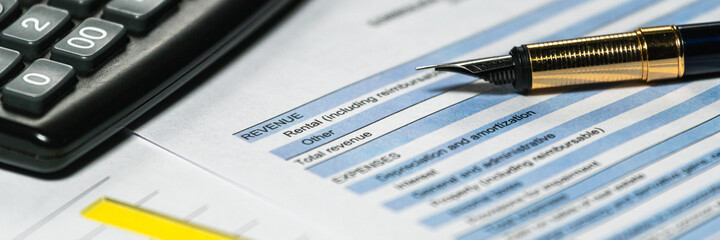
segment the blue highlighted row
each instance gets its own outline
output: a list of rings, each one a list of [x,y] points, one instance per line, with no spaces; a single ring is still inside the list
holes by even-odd
[[[350,117],[342,121],[317,131],[317,133],[326,133],[331,131],[332,136],[312,140],[300,139],[287,144],[271,151],[274,154],[287,160],[307,151],[311,150],[321,145],[337,139],[355,131],[378,120],[407,108],[416,104],[444,93],[449,89],[463,85],[477,80],[471,77],[460,75],[454,75],[452,76],[427,85],[391,100],[370,108],[361,113]]]
[[[672,206],[653,216],[611,237],[610,239],[618,240],[623,239],[630,239],[646,232],[687,211],[708,200],[717,196],[720,194],[720,183],[716,183],[677,204]],[[717,163],[716,159],[713,163]]]
[[[565,225],[543,235],[538,239],[554,239],[566,237],[573,233],[588,227],[643,202],[660,193],[716,165],[720,160],[716,155],[720,149],[714,152],[693,161],[676,170],[666,174],[639,188],[599,208],[572,221]],[[686,137],[699,138],[707,135],[707,133],[717,133],[720,129],[720,118],[715,118],[713,122],[709,122],[701,127],[695,129],[692,136],[685,134]],[[640,228],[636,226],[621,235],[631,238],[630,233],[638,234]],[[665,149],[659,149],[655,147],[656,151],[668,151]],[[685,142],[683,145],[693,144],[695,142]],[[583,186],[583,182],[577,185]],[[705,129],[707,132],[700,132]]]
[[[706,222],[689,231],[688,231],[681,235],[676,238],[678,240],[689,240],[704,239],[708,239],[714,236],[717,236],[720,232],[720,228],[717,227],[720,226],[720,215],[718,215]]]
[[[679,84],[674,84],[644,89],[641,91],[593,111],[571,120],[559,126],[534,136],[544,136],[549,134],[553,134],[565,137],[575,135],[581,130],[589,128],[598,123],[619,115],[655,99],[661,97],[683,85]],[[522,177],[515,181],[502,185],[487,193],[455,206],[444,212],[432,217],[422,220],[426,225],[437,227],[455,218],[463,215],[492,202],[491,200],[496,200],[502,198],[518,189],[511,191],[500,191],[498,190],[506,189],[510,186],[521,186],[516,184],[521,181]],[[548,177],[562,170],[548,167],[567,157],[562,157],[546,165],[529,173],[530,174],[540,172],[544,176]],[[416,203],[420,202],[420,200],[411,199],[406,196],[392,201],[392,206],[399,208],[403,208]],[[529,181],[521,184],[522,186],[531,185],[540,181],[540,178],[536,181]],[[496,164],[498,167],[511,162],[512,158],[510,161],[504,161]],[[482,164],[493,158],[487,158],[476,164]],[[587,155],[581,158],[583,160],[593,155]],[[438,192],[428,197],[444,192],[439,190]],[[498,195],[493,192],[500,192],[504,194]],[[582,148],[586,148],[597,142],[595,142]],[[566,151],[571,151],[574,149],[569,149]],[[559,137],[558,140],[563,138]]]
[[[409,159],[390,168],[349,186],[349,189],[360,195],[390,183],[395,180],[426,168],[451,157],[458,153],[473,147],[511,130],[582,100],[597,94],[599,90],[592,91],[574,92],[558,95],[503,117],[499,122],[492,122],[459,137],[434,147],[423,153]],[[475,164],[445,179],[439,181],[430,185],[442,185],[448,187],[458,184],[488,170],[479,164]],[[475,102],[469,101],[457,107],[457,111],[468,111]],[[387,205],[396,210],[400,209],[399,205],[406,205],[398,203]],[[451,111],[441,113],[441,114],[456,115],[467,115],[468,113],[459,114]],[[439,152],[446,153],[430,159],[426,157]],[[408,197],[417,199],[412,197],[419,193],[413,192]],[[527,153],[520,155],[513,155],[513,158],[524,156]],[[542,142],[545,143],[552,142],[550,138]],[[472,114],[476,112],[468,112]]]
[[[540,147],[545,147],[557,142],[564,138],[579,134],[580,131],[590,128],[599,123],[619,115],[657,98],[661,97],[683,85],[677,84],[658,87],[648,88],[590,112],[577,117],[549,130],[548,130],[529,139],[534,139],[551,134],[556,137],[548,141]],[[440,180],[427,185],[427,186],[390,201],[385,205],[393,209],[398,211],[450,190],[455,187],[476,179],[479,175],[468,176],[465,173],[474,168],[481,168],[485,172],[496,169],[534,152],[537,149],[508,157],[501,157],[517,147],[511,147],[500,152],[500,153],[479,161],[463,169],[452,174],[449,178],[459,179],[451,184],[441,184],[448,179]],[[601,136],[590,135],[585,138],[597,138]],[[573,93],[567,93],[559,96],[573,96]],[[574,102],[581,99],[569,99]],[[436,186],[443,186],[441,189]]]
[[[318,115],[359,97],[365,95],[382,87],[399,81],[416,74],[415,67],[428,64],[447,61],[465,54],[469,51],[488,45],[502,38],[532,26],[550,16],[561,13],[590,0],[556,0],[513,18],[452,44],[432,52],[428,54],[342,88],[310,102],[234,134],[236,136],[248,142],[254,142],[271,135],[279,133],[288,128],[306,120],[310,120]]]
[[[589,159],[646,133],[663,126],[671,122],[696,111],[720,99],[720,86],[716,86],[688,100],[643,120],[622,129],[568,154],[518,178],[509,184],[528,186],[546,180],[559,172],[565,171]],[[467,234],[462,238],[469,239],[485,238],[519,225],[577,199],[594,190],[651,162],[657,160],[657,156],[636,155],[606,169],[599,174],[594,175],[583,181],[549,197],[534,203],[529,206],[510,215]],[[471,208],[459,214],[452,214],[451,210],[445,211],[427,218],[422,221],[430,226],[438,226],[443,224],[475,209]],[[477,200],[470,200],[459,206],[467,205]]]
[[[327,177],[390,150],[398,147],[415,139],[423,136],[431,132],[446,126],[450,123],[458,121],[473,114],[518,96],[507,92],[507,88],[498,88],[485,94],[481,94],[444,109],[430,116],[418,120],[400,128],[372,141],[337,156],[308,168],[308,170],[322,177]]]

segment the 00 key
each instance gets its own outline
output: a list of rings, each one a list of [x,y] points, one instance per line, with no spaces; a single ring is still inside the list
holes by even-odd
[[[127,42],[126,31],[122,25],[97,18],[89,18],[84,21],[63,39],[56,43],[51,51],[51,59],[71,65],[78,71],[82,73],[87,73],[96,69],[112,55],[125,46]]]

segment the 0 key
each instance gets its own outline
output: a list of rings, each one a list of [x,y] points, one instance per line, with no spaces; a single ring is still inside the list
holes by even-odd
[[[74,87],[76,80],[74,74],[74,70],[71,66],[45,59],[39,59],[32,63],[26,70],[3,87],[1,99],[4,107],[17,111],[28,113],[35,115],[41,115],[47,110],[66,93]]]

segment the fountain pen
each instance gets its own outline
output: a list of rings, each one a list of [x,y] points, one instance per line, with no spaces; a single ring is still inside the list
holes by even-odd
[[[518,90],[523,92],[540,89],[588,84],[628,81],[638,81],[651,82],[716,73],[720,73],[720,22],[683,25],[675,25],[641,28],[631,32],[522,45],[512,48],[509,55],[469,60],[444,64],[419,67],[416,70],[433,68],[438,71],[449,71],[477,77],[496,85],[510,84]]]

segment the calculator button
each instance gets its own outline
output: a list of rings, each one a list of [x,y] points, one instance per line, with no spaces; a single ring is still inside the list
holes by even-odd
[[[148,30],[176,4],[176,0],[113,0],[104,7],[102,18],[122,24],[130,31],[134,33],[141,33]]]
[[[98,8],[105,0],[49,0],[48,3],[49,5],[68,10],[72,15],[76,17],[83,18],[90,16],[94,10]]]
[[[32,63],[28,68],[2,88],[2,102],[4,107],[11,109],[36,114],[42,114],[64,94],[71,90],[77,80],[74,76],[74,70],[71,66],[46,59],[39,59]]]
[[[77,27],[71,33],[54,45],[51,51],[51,59],[68,64],[72,65],[77,71],[85,73],[93,71],[105,61],[109,57],[127,44],[126,31],[122,25],[97,18],[89,18],[84,21]]]
[[[0,33],[0,45],[19,51],[23,56],[24,59],[35,59],[47,49],[70,25],[70,15],[66,10],[40,5],[35,5],[28,10],[21,18],[17,20],[7,28]]]
[[[20,13],[21,12],[20,5],[17,0],[0,0],[0,25],[4,26],[6,22],[17,17]]]
[[[0,47],[0,86],[5,83],[8,79],[13,73],[17,73],[23,68],[21,56],[19,52],[6,48]]]

